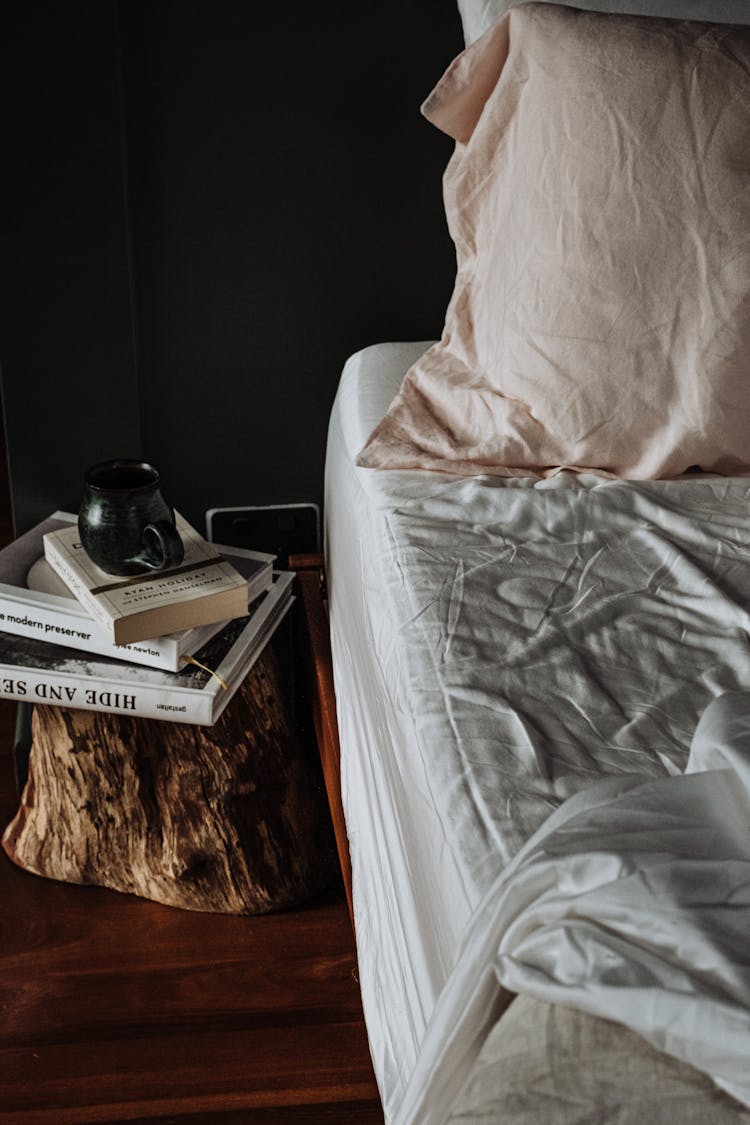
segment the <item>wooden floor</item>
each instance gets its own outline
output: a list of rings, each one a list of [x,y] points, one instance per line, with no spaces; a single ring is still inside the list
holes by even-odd
[[[301,910],[255,918],[226,917],[181,911],[107,890],[54,883],[19,870],[0,852],[0,1124],[5,1125],[82,1125],[102,1122],[279,1125],[367,1125],[383,1121],[369,1056],[356,977],[355,951],[344,895],[339,888]],[[12,818],[16,804],[11,751],[15,707],[0,700],[0,829]],[[0,536],[8,537],[10,525],[5,492],[0,490]]]

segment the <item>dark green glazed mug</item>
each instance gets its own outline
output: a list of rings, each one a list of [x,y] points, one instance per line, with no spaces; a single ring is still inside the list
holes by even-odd
[[[78,527],[82,545],[91,559],[106,573],[126,576],[149,570],[161,570],[179,565],[184,556],[184,546],[175,526],[174,511],[161,495],[159,473],[152,465],[136,459],[117,459],[96,464],[87,470],[84,479],[84,494],[78,517]]]

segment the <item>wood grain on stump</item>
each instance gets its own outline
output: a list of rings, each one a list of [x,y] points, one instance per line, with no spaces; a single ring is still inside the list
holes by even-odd
[[[276,654],[268,646],[215,726],[207,727],[44,706],[35,708],[29,774],[17,814],[3,835],[2,846],[16,864],[40,875],[73,883],[100,885],[191,910],[252,915],[289,907],[317,894],[330,884],[336,871],[335,848],[316,755],[300,743],[288,722]]]

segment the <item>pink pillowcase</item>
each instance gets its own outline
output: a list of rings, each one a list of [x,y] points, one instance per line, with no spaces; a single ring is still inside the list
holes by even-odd
[[[673,477],[695,468],[729,475],[750,469],[750,29],[585,12],[544,3],[514,8],[454,61],[423,107],[424,115],[458,142],[444,180],[447,218],[457,251],[457,277],[441,340],[409,370],[401,390],[360,454],[360,466],[433,469],[465,474],[548,475],[565,466],[631,478]]]

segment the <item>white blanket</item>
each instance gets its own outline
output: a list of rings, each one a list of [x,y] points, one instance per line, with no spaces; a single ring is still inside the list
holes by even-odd
[[[431,1125],[446,1121],[476,1055],[505,1002],[503,990],[523,993],[623,1023],[664,1051],[708,1074],[715,1083],[746,1105],[750,1105],[750,739],[750,692],[725,693],[708,706],[696,730],[685,775],[666,778],[624,776],[596,782],[564,803],[522,849],[490,889],[475,914],[458,961],[433,1014],[397,1122]]]

